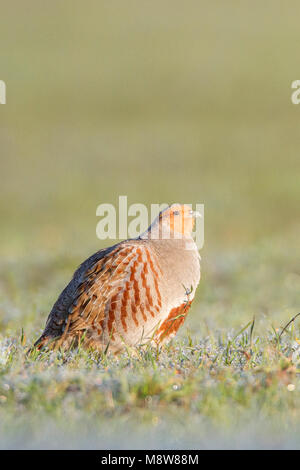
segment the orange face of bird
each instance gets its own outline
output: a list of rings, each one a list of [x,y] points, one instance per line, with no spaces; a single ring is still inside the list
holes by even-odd
[[[175,233],[184,236],[191,236],[194,226],[195,218],[198,214],[192,210],[189,205],[174,204],[160,213],[160,222],[165,229],[169,231],[171,238],[173,237]]]

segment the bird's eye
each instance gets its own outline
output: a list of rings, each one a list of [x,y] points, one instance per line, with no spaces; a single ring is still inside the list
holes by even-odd
[[[173,215],[180,215],[180,211],[175,211],[174,210]]]

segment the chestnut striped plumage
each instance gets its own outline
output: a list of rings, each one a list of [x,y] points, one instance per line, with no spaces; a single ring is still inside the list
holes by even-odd
[[[200,279],[200,257],[192,235],[195,214],[188,205],[174,204],[161,212],[145,233],[136,238],[123,241],[111,247],[100,250],[85,261],[81,265],[75,272],[73,278],[60,295],[49,314],[43,334],[34,345],[39,348],[43,346],[69,348],[81,344],[104,351],[119,352],[126,344],[132,346],[151,342],[161,344],[171,339],[183,323],[193,299]]]

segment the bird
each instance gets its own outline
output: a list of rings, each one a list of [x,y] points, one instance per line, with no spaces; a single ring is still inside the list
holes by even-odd
[[[83,262],[75,272],[71,280],[59,296],[49,314],[43,333],[33,346],[40,350],[45,348],[66,350],[81,345],[85,348],[90,348],[104,352],[118,353],[128,346],[132,347],[148,344],[159,346],[168,343],[175,335],[184,322],[195,295],[196,289],[200,281],[200,255],[193,237],[194,220],[199,214],[186,204],[172,204],[160,212],[145,232],[136,238],[127,239],[109,247],[101,249]]]

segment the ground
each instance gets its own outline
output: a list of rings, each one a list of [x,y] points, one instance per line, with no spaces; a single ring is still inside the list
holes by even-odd
[[[284,325],[300,311],[299,224],[300,187],[299,132],[300,106],[291,104],[291,82],[299,78],[297,39],[299,32],[299,3],[293,0],[287,9],[280,1],[218,2],[191,1],[184,9],[181,2],[156,1],[70,2],[54,1],[46,4],[33,0],[26,2],[11,2],[0,8],[1,78],[7,85],[7,104],[0,108],[1,161],[0,236],[0,447],[7,448],[133,448],[300,447],[299,317],[279,336]],[[186,323],[169,346],[161,350],[148,348],[105,357],[83,350],[61,353],[24,354],[41,332],[50,309],[78,265],[93,252],[116,241],[96,239],[96,207],[103,202],[117,204],[119,195],[128,195],[128,203],[205,203],[205,243],[202,252],[202,278]]]
[[[9,292],[9,299],[1,303],[2,315],[0,343],[0,389],[1,447],[58,447],[159,448],[240,447],[298,447],[297,431],[300,421],[299,369],[300,355],[299,325],[296,319],[279,338],[283,327],[296,310],[299,294],[299,277],[297,261],[290,251],[277,244],[276,240],[248,250],[218,256],[211,267],[203,260],[205,284],[199,291],[186,323],[170,345],[160,350],[149,347],[125,351],[117,357],[81,350],[26,355],[27,350],[39,333],[50,305],[49,289],[55,296],[55,286],[65,279],[65,266],[70,264],[70,260],[43,258],[23,261],[30,275],[24,276],[17,263],[9,263],[2,272],[2,292]]]

